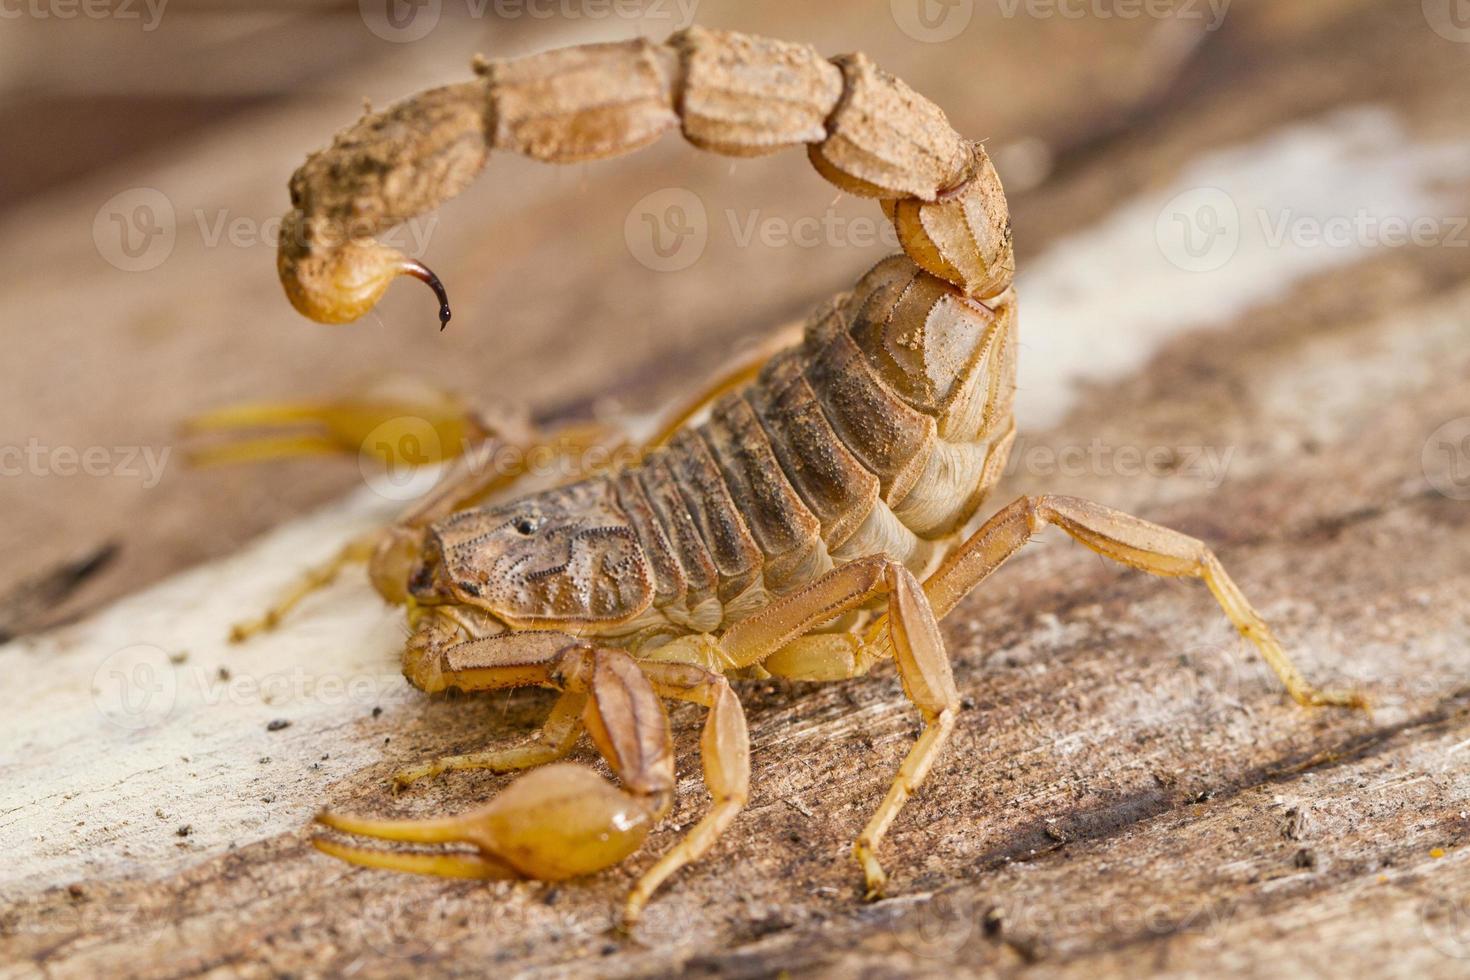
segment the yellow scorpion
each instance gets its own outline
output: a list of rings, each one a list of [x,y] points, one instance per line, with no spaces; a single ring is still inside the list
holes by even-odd
[[[746,721],[730,678],[845,679],[891,658],[924,727],[854,847],[871,898],[885,887],[878,854],[886,832],[946,746],[960,705],[938,621],[1047,524],[1056,526],[1100,555],[1156,575],[1200,578],[1300,704],[1362,705],[1361,696],[1312,689],[1209,549],[1197,540],[1079,498],[1020,497],[971,530],[973,518],[1002,473],[1015,434],[1012,409],[1017,342],[1011,227],[1001,183],[983,147],[956,134],[939,108],[858,54],[826,60],[808,46],[693,27],[660,44],[643,40],[578,46],[513,60],[475,62],[475,80],[426,91],[356,122],[294,173],[278,254],[279,276],[294,307],[318,322],[350,322],[370,310],[396,275],[418,276],[435,288],[447,323],[445,290],[430,270],[371,237],[438,205],[467,186],[495,147],[558,163],[611,157],[643,146],[673,127],[702,149],[743,158],[803,145],[818,172],[842,191],[879,200],[903,247],[811,315],[798,334],[776,338],[675,411],[631,463],[491,506],[519,474],[463,464],[400,521],[313,575],[262,620],[237,628],[237,639],[276,624],[283,612],[348,560],[370,558],[371,581],[386,598],[409,608],[403,674],[425,693],[538,686],[561,692],[542,730],[523,745],[441,759],[397,775],[399,786],[452,769],[529,770],[484,808],[432,820],[389,820],[323,813],[319,824],[345,834],[459,848],[406,850],[361,846],[324,833],[318,848],[355,864],[449,876],[555,880],[593,872],[626,859],[670,807],[675,784],[673,744],[662,698],[694,702],[709,709],[700,748],[712,806],[689,832],[641,876],[625,902],[630,924],[663,881],[706,852],[746,804],[750,774]],[[399,409],[346,404],[229,411],[202,422],[215,429],[284,422],[317,424],[318,434],[217,449],[223,459],[358,445],[363,433]],[[413,409],[469,443],[537,445],[536,433],[498,428],[450,400]],[[585,731],[622,785],[561,760]]]

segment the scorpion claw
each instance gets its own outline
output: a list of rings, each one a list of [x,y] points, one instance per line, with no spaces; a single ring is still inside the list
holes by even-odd
[[[649,802],[619,789],[585,767],[557,763],[526,773],[488,804],[455,816],[423,819],[375,819],[323,812],[315,820],[328,829],[377,840],[421,844],[457,844],[475,847],[475,852],[396,851],[343,844],[325,836],[312,840],[317,849],[354,864],[415,873],[454,877],[558,880],[594,872],[620,862],[642,844],[656,816]]]
[[[452,395],[407,378],[384,379],[358,395],[333,401],[241,404],[215,409],[189,419],[184,428],[187,435],[215,440],[189,450],[190,464],[200,466],[258,461],[304,455],[357,454],[398,466],[418,466],[441,462],[460,454],[465,446],[484,437],[486,423],[464,403]]]
[[[512,879],[521,877],[511,866],[480,854],[470,853],[446,853],[398,852],[381,849],[347,845],[323,836],[312,838],[312,845],[321,852],[359,866],[445,877],[480,879]]]

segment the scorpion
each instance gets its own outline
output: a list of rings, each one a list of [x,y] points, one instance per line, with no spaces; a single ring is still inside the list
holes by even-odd
[[[939,621],[1045,526],[1054,526],[1102,556],[1155,575],[1200,579],[1299,705],[1365,706],[1362,695],[1312,688],[1208,547],[1188,536],[1077,497],[1023,495],[974,526],[1012,448],[1017,339],[1012,232],[1002,185],[984,147],[955,133],[942,110],[858,53],[827,60],[805,45],[692,27],[667,39],[588,44],[507,60],[474,59],[475,80],[429,90],[362,117],[294,172],[278,247],[278,273],[292,306],[316,322],[347,323],[367,313],[397,275],[419,277],[436,291],[442,325],[451,318],[444,286],[427,267],[372,237],[440,204],[470,183],[495,147],[557,164],[611,157],[645,146],[676,126],[698,148],[744,158],[802,145],[819,174],[843,192],[878,199],[902,246],[799,325],[750,353],[675,411],[630,461],[496,503],[523,473],[453,460],[443,480],[396,523],[350,545],[261,619],[236,627],[235,640],[274,627],[289,608],[351,561],[367,560],[375,589],[408,611],[403,675],[426,694],[539,686],[559,693],[541,730],[521,744],[440,759],[396,774],[396,789],[451,770],[525,771],[487,805],[452,816],[403,821],[321,812],[316,848],[357,865],[451,877],[558,880],[606,869],[630,856],[672,806],[676,768],[665,699],[707,708],[699,746],[711,807],[631,888],[622,915],[630,927],[663,881],[708,851],[748,801],[750,765],[746,720],[732,680],[760,676],[819,681],[853,678],[890,659],[924,726],[852,848],[871,899],[882,895],[887,875],[877,857],[886,833],[942,753],[961,708]],[[369,401],[232,409],[199,421],[206,430],[312,423],[318,434],[224,446],[216,455],[240,459],[333,448],[358,450],[364,433],[401,409]],[[531,427],[494,423],[450,397],[413,405],[415,414],[470,445],[549,445]],[[586,732],[620,784],[564,759]],[[571,440],[584,448],[613,437],[589,430]],[[385,842],[456,846],[402,850]]]

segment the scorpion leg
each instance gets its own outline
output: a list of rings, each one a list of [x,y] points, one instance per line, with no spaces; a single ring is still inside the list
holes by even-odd
[[[1105,557],[1155,575],[1201,578],[1236,628],[1252,642],[1297,704],[1367,707],[1366,697],[1356,692],[1320,691],[1310,685],[1293,663],[1265,621],[1257,614],[1207,545],[1191,537],[1089,501],[1063,496],[1020,497],[988,520],[927,579],[924,588],[936,612],[942,616],[1046,525],[1056,525],[1082,544]]]
[[[740,387],[753,380],[774,354],[798,342],[803,336],[804,324],[799,322],[780,329],[737,357],[735,362],[710,380],[697,392],[685,400],[678,402],[660,417],[654,436],[643,446],[643,453],[661,446],[698,413],[709,407],[721,396]]]
[[[455,877],[561,879],[591,873],[620,862],[640,846],[652,826],[668,809],[674,788],[673,743],[663,705],[636,663],[626,652],[573,646],[551,654],[529,650],[512,640],[508,645],[471,641],[436,651],[418,651],[441,662],[419,676],[432,682],[422,686],[483,690],[536,684],[586,696],[581,717],[597,748],[624,785],[619,789],[585,767],[563,763],[536,769],[521,776],[487,805],[451,817],[403,820],[372,819],[324,812],[316,818],[324,827],[381,841],[469,845],[474,851],[403,852],[346,844],[321,836],[312,842],[326,853],[363,866]]]
[[[330,559],[323,563],[308,569],[287,591],[258,617],[232,624],[229,636],[230,643],[242,643],[255,635],[272,630],[301,602],[314,593],[331,585],[343,569],[353,564],[369,561],[378,549],[380,534],[374,532],[352,540]]]
[[[732,626],[719,641],[727,658],[739,666],[769,661],[776,669],[830,670],[833,664],[859,674],[874,657],[872,649],[886,638],[896,660],[904,691],[923,716],[924,729],[906,757],[885,798],[854,842],[854,855],[864,869],[868,898],[880,897],[887,877],[875,855],[882,839],[909,797],[918,789],[951,733],[960,704],[936,615],[922,587],[902,563],[879,555],[843,564],[814,583],[777,600],[763,610]],[[887,595],[887,613],[862,643],[807,635],[814,628],[881,595]]]
[[[395,523],[352,540],[327,562],[310,569],[260,616],[231,626],[230,641],[238,643],[277,627],[287,614],[308,596],[330,585],[345,566],[367,561],[372,584],[387,601],[401,605],[405,600],[408,575],[419,555],[423,529],[433,522],[504,491],[539,467],[575,471],[591,458],[610,459],[626,444],[626,439],[612,427],[591,423],[566,426],[541,436],[521,435],[516,443],[500,435],[482,435],[450,464],[450,469],[426,495],[401,514]]]
[[[700,741],[704,779],[714,804],[689,833],[640,877],[625,901],[624,926],[631,928],[660,884],[685,865],[701,857],[733,820],[747,802],[749,786],[749,742],[744,712],[736,695],[723,674],[684,664],[642,662],[640,666],[660,696],[701,704],[710,710]]]
[[[503,772],[532,768],[562,759],[574,748],[584,729],[582,717],[588,696],[578,692],[564,692],[556,702],[541,729],[523,743],[486,751],[442,757],[429,763],[400,770],[393,777],[394,791],[401,791],[419,780],[437,776],[445,772],[482,769]]]

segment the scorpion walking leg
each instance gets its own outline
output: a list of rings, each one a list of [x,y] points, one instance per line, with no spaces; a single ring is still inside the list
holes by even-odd
[[[1297,704],[1367,707],[1365,696],[1354,692],[1318,691],[1304,679],[1263,619],[1254,610],[1210,549],[1197,539],[1100,505],[1069,496],[1021,497],[992,517],[929,578],[924,587],[936,612],[942,616],[1047,524],[1058,526],[1082,544],[1105,557],[1155,575],[1201,578],[1236,628],[1252,642]]]
[[[696,667],[679,664],[641,663],[656,692],[663,697],[702,704],[710,710],[700,742],[705,782],[714,804],[689,833],[638,880],[625,902],[624,923],[630,928],[661,883],[685,865],[701,857],[733,820],[747,802],[749,785],[749,744],[745,717],[738,698],[723,675]]]
[[[406,852],[344,844],[324,836],[312,842],[326,853],[363,866],[455,877],[561,879],[594,872],[620,862],[640,846],[654,822],[668,810],[674,786],[673,743],[663,705],[634,660],[624,651],[570,647],[549,655],[514,646],[472,642],[429,653],[443,662],[427,675],[436,689],[448,686],[479,690],[539,684],[583,696],[582,720],[598,749],[624,785],[620,790],[584,766],[556,764],[525,773],[485,806],[450,817],[410,820],[380,820],[324,812],[316,820],[328,828],[381,841],[469,845],[474,851]]]
[[[774,667],[791,669],[804,662],[810,668],[821,668],[824,658],[850,656],[854,673],[864,668],[869,659],[852,641],[803,636],[811,629],[879,595],[887,594],[887,615],[881,622],[881,633],[891,645],[905,693],[920,711],[926,726],[903,762],[886,796],[854,843],[854,855],[863,867],[869,898],[881,896],[886,876],[875,854],[891,823],[924,780],[952,730],[960,703],[936,616],[922,587],[902,563],[878,555],[844,564],[808,587],[787,595],[728,630],[719,641],[727,657],[741,665],[771,660]],[[797,639],[818,641],[819,648],[804,651],[805,642],[792,646]],[[880,637],[877,626],[864,646],[874,646]]]
[[[645,453],[661,446],[692,418],[711,405],[721,396],[753,380],[774,354],[800,340],[803,335],[804,324],[798,323],[778,330],[736,359],[735,363],[707,382],[702,389],[686,400],[678,403],[661,417],[655,433],[642,448]]]
[[[597,450],[609,460],[627,440],[611,427],[590,424],[564,427],[542,437],[524,436],[514,443],[496,435],[482,435],[451,463],[451,468],[429,493],[401,514],[395,523],[348,542],[331,560],[309,570],[260,616],[231,626],[230,642],[238,643],[275,628],[302,600],[333,583],[343,568],[360,562],[370,562],[370,577],[377,590],[389,601],[399,605],[405,601],[407,576],[419,554],[423,527],[456,511],[479,504],[492,495],[506,490],[540,464],[558,466],[557,459],[576,460]],[[569,462],[568,469],[582,464]]]
[[[311,594],[332,584],[343,569],[353,564],[369,561],[378,547],[380,536],[376,531],[352,540],[328,561],[309,569],[274,603],[261,615],[253,619],[235,623],[231,627],[229,637],[230,643],[242,643],[257,634],[275,629],[287,614]]]
[[[442,757],[429,763],[400,770],[393,777],[394,791],[400,791],[422,779],[434,777],[449,771],[486,769],[501,772],[532,768],[562,759],[573,749],[584,730],[582,717],[587,698],[585,694],[566,691],[556,702],[542,727],[528,739],[520,744],[479,752]]]

